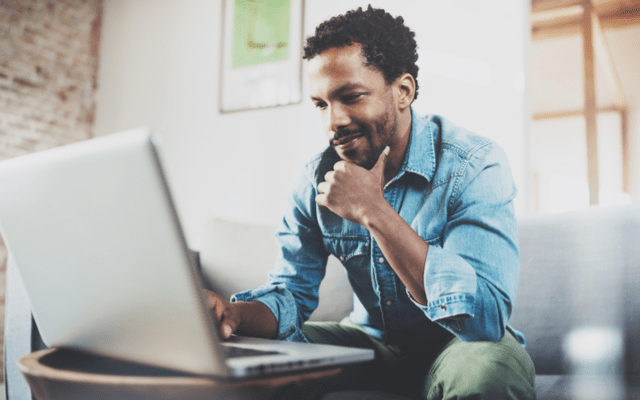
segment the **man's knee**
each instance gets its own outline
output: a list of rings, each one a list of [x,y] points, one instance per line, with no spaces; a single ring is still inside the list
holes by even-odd
[[[498,343],[484,342],[465,343],[455,339],[444,350],[442,354],[437,358],[430,371],[425,386],[425,398],[430,399],[436,398],[441,399],[453,398],[462,399],[535,399],[535,393],[533,388],[534,374],[533,366],[530,359],[522,347],[516,342],[507,343],[504,339]]]
[[[452,388],[457,395],[455,398],[462,399],[531,399],[535,398],[532,382],[507,363],[501,362],[497,360],[486,359],[475,363],[466,363],[467,367],[459,368],[459,374],[453,383],[457,386]]]
[[[310,343],[317,343],[356,347],[363,347],[367,348],[371,347],[370,343],[370,339],[364,331],[355,327],[349,326],[334,322],[304,322],[301,330]]]

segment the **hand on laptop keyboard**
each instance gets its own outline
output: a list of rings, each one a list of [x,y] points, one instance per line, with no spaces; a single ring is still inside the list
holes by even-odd
[[[211,308],[213,317],[222,338],[227,339],[234,333],[242,335],[275,339],[278,331],[278,325],[274,315],[266,305],[258,301],[244,302],[240,301],[236,302],[230,302],[217,294],[207,290],[204,290],[208,303]]]

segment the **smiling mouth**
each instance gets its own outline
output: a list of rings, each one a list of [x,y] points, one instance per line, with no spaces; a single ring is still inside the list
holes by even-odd
[[[357,141],[359,138],[363,136],[363,134],[359,133],[349,135],[345,136],[338,139],[333,139],[330,144],[334,147],[341,147],[345,145],[346,144]]]

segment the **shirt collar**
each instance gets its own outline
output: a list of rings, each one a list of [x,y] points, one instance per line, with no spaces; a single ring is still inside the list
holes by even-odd
[[[438,125],[432,122],[430,118],[424,118],[415,113],[412,106],[411,110],[412,116],[412,130],[408,149],[405,156],[405,160],[398,175],[399,177],[404,172],[410,172],[424,177],[427,181],[431,181],[435,173],[436,164],[435,147],[435,138],[437,134]]]

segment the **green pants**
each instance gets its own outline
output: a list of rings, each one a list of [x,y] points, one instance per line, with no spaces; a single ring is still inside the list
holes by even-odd
[[[524,349],[509,332],[498,342],[464,342],[456,337],[434,349],[430,349],[428,345],[421,349],[414,349],[407,354],[396,347],[387,345],[378,339],[368,334],[359,326],[346,319],[341,323],[327,322],[306,322],[303,327],[303,332],[310,342],[350,346],[374,349],[376,357],[373,361],[346,367],[333,384],[331,391],[354,390],[378,390],[418,399],[535,399],[534,384],[535,373],[531,359]]]

